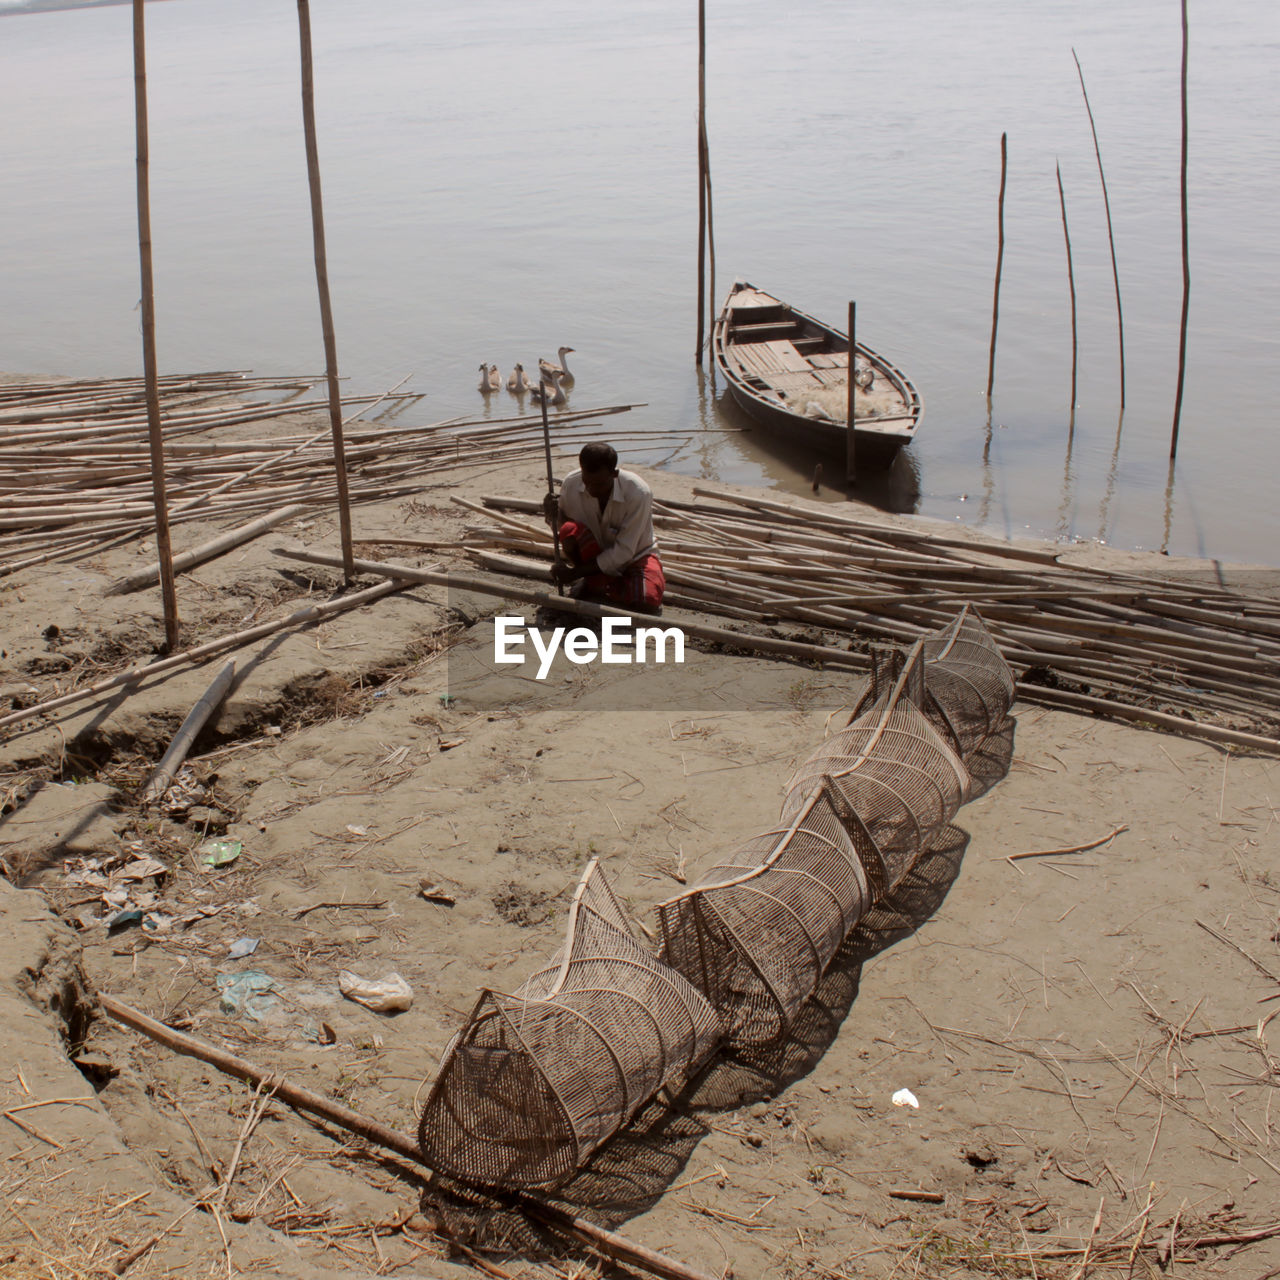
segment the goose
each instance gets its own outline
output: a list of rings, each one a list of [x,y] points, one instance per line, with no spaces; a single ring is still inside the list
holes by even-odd
[[[544,371],[544,377],[550,381],[551,390],[546,399],[546,404],[554,406],[562,406],[568,402],[561,384],[564,376],[563,371],[553,367],[548,371]],[[534,398],[541,400],[543,396],[543,383],[530,386],[530,391]]]
[[[496,391],[501,389],[502,383],[502,378],[499,370],[496,365],[491,365],[489,368],[488,378],[490,391]]]
[[[521,363],[517,363],[507,382],[507,389],[514,394],[520,395],[524,394],[530,390],[530,385]]]
[[[549,361],[544,358],[539,361],[540,370],[548,377],[552,371],[560,371],[563,383],[566,387],[573,386],[575,379],[574,375],[567,366],[566,355],[574,352],[574,348],[562,346],[558,350],[558,364]]]
[[[486,395],[490,394],[493,389],[490,372],[490,366],[486,363],[479,365],[480,377],[478,388],[481,393]]]

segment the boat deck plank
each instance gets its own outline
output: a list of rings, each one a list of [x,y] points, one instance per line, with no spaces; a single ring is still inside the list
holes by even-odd
[[[768,379],[770,386],[777,390],[785,392],[789,398],[794,397],[807,390],[812,391],[819,389],[822,384],[812,371],[787,371],[773,374]]]
[[[813,369],[809,360],[799,352],[793,343],[788,340],[774,340],[769,342],[736,344],[733,349],[744,367],[762,377],[769,377],[777,373],[799,372],[808,373]]]

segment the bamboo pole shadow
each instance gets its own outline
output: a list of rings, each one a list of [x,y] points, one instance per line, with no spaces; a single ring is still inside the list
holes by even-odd
[[[916,932],[938,909],[957,879],[970,836],[962,828],[949,824],[894,889],[863,917],[826,969],[821,980],[782,1040],[772,1045],[717,1057],[675,1097],[655,1098],[568,1181],[544,1197],[569,1212],[586,1214],[610,1230],[653,1207],[678,1179],[700,1141],[709,1133],[711,1115],[773,1097],[813,1070],[835,1040],[859,992],[862,967],[869,959]],[[492,1196],[436,1175],[424,1195],[424,1206],[436,1214],[452,1238],[474,1245],[538,1257],[565,1251],[563,1243]],[[985,793],[1009,771],[1016,722],[1008,716],[967,761],[974,781],[973,798]]]

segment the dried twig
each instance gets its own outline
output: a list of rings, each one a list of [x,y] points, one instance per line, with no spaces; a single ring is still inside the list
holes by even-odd
[[[1011,863],[1022,859],[1066,855],[1090,850],[1106,844],[1117,835],[1129,829],[1127,825],[1120,825],[1105,836],[1086,843],[1074,846],[1045,850],[1021,852],[1007,855],[1005,860]]]

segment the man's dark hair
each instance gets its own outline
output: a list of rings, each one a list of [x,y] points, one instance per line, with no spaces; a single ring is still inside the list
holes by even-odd
[[[579,453],[578,459],[582,470],[597,473],[603,471],[613,471],[617,468],[618,458],[616,450],[609,444],[602,442],[591,442],[584,446]]]

